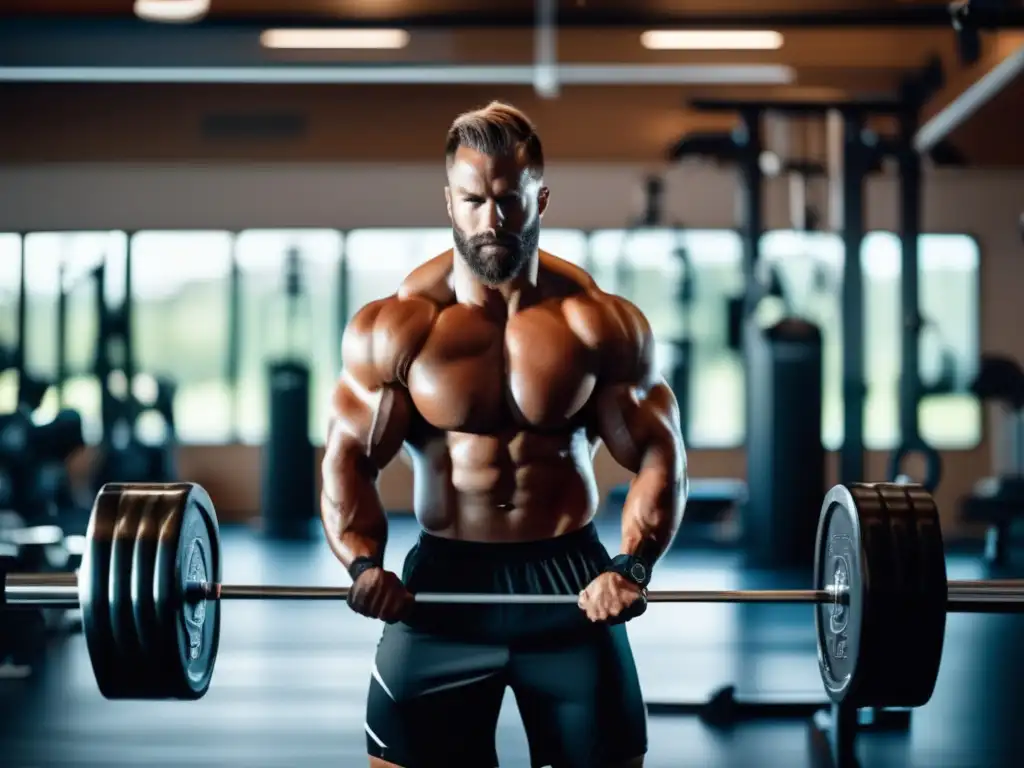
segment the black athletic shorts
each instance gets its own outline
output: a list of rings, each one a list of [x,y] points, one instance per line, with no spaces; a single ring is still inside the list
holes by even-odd
[[[592,624],[577,605],[461,605],[416,604],[406,621],[386,626],[378,646],[369,689],[365,729],[369,755],[408,768],[494,768],[498,763],[495,746],[496,723],[506,687],[513,691],[529,741],[532,765],[559,768],[601,768],[622,763],[646,753],[646,712],[624,624]],[[591,524],[579,530],[551,540],[522,543],[487,543],[463,542],[423,534],[406,559],[402,579],[412,592],[466,592],[548,594],[578,594],[610,561]]]

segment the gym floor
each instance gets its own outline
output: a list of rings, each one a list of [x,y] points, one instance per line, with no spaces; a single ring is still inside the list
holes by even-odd
[[[81,634],[55,641],[43,670],[31,679],[0,681],[0,764],[6,768],[40,768],[44,766],[243,766],[247,768],[366,765],[363,729],[365,690],[380,625],[330,603],[246,602],[224,605],[220,653],[211,690],[200,702],[106,702],[97,691]],[[740,692],[794,699],[824,700],[816,665],[812,608],[799,605],[658,605],[629,626],[645,691],[650,701],[700,701],[719,686],[734,683]],[[860,759],[864,765],[974,768],[1019,765],[1023,675],[1014,662],[1024,636],[1024,616],[954,615],[949,618],[941,675],[931,703],[915,711],[910,731],[858,735]],[[648,768],[780,766],[791,768],[813,765],[807,720],[747,722],[722,731],[704,725],[694,716],[651,716]],[[321,541],[294,544],[266,543],[244,528],[223,531],[225,582],[342,585],[346,578]],[[658,571],[656,589],[804,588],[809,585],[744,571],[733,553],[671,552]],[[513,697],[507,694],[499,724],[498,747],[502,766],[527,766],[527,748]],[[393,521],[388,566],[396,569],[417,535],[413,520],[399,517]],[[950,561],[950,579],[985,578],[978,559],[956,555]],[[601,523],[602,537],[610,548],[617,547],[618,529],[611,520]]]

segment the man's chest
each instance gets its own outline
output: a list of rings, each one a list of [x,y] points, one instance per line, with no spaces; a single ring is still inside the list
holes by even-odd
[[[460,307],[446,310],[409,367],[407,385],[418,412],[434,427],[448,431],[486,432],[503,429],[513,425],[558,429],[577,417],[594,391],[598,369],[598,354],[574,335],[558,311],[544,308],[526,310],[501,323],[485,318],[477,311]]]

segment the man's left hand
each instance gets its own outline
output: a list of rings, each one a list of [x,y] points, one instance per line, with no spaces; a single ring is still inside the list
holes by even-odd
[[[644,590],[638,585],[629,581],[618,573],[606,572],[597,576],[580,594],[578,604],[592,622],[620,623],[641,615],[646,609],[646,595]]]

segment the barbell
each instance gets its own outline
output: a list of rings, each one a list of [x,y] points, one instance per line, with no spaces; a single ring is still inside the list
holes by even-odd
[[[208,692],[218,652],[221,615],[218,602],[229,599],[344,600],[348,588],[222,584],[218,521],[208,493],[196,483],[107,484],[96,494],[79,573],[43,574],[10,573],[3,576],[2,604],[10,609],[48,607],[80,608],[88,651],[99,690],[108,699],[199,699]],[[917,707],[929,701],[938,677],[948,612],[1012,613],[1024,609],[1024,581],[948,581],[937,507],[929,493],[920,486],[866,483],[835,486],[826,494],[819,517],[812,590],[648,591],[648,602],[687,603],[803,603],[814,605],[819,670],[830,700],[859,707]],[[462,593],[417,593],[416,603],[459,604],[576,604],[578,595],[502,595]]]

